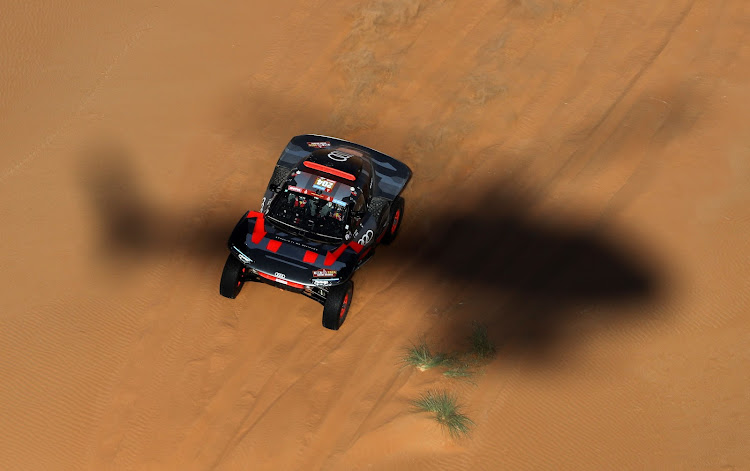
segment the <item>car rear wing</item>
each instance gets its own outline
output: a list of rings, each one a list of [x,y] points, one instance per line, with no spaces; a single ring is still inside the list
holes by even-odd
[[[393,200],[401,193],[411,177],[412,171],[407,165],[383,153],[361,145],[333,137],[311,134],[294,136],[287,145],[277,162],[277,166],[288,168],[296,167],[299,162],[315,150],[329,147],[346,146],[361,150],[370,157],[374,172],[373,196],[381,197]]]

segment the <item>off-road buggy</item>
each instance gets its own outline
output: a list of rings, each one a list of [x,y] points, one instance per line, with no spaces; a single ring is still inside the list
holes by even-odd
[[[245,282],[260,282],[305,295],[323,305],[322,325],[329,329],[337,330],[345,320],[353,300],[353,273],[372,257],[379,244],[391,244],[397,236],[404,214],[404,200],[400,195],[412,175],[409,167],[395,159],[378,151],[340,139],[318,135],[300,135],[291,139],[279,158],[258,211],[248,211],[236,225],[228,241],[229,254],[220,280],[220,294],[228,298],[236,298]]]

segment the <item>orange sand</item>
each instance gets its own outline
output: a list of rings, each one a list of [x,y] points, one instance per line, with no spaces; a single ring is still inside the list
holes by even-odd
[[[68,1],[6,4],[0,16],[0,275],[0,469],[212,469],[293,470],[750,469],[749,323],[750,293],[750,3],[744,0],[704,1],[504,0],[467,2],[436,0],[222,2]],[[245,210],[257,208],[276,159],[290,136],[308,132],[339,136],[389,153],[414,168],[401,240],[382,250],[357,276],[353,308],[340,332],[323,330],[317,303],[264,285],[247,286],[234,302],[217,294],[228,232]],[[459,348],[474,319],[487,323],[499,354],[471,384],[400,366],[403,348],[423,336],[436,348]],[[453,391],[476,426],[468,439],[452,440],[428,415],[411,413],[409,401],[430,388]]]

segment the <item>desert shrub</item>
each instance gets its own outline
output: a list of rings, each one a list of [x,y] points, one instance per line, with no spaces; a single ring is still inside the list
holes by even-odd
[[[406,349],[406,353],[402,360],[405,363],[416,367],[422,371],[439,366],[449,364],[452,360],[450,356],[444,353],[432,353],[426,341],[422,340],[419,344],[415,344],[407,348]]]
[[[496,347],[488,337],[487,328],[485,325],[478,322],[473,322],[472,327],[472,331],[469,337],[471,348],[471,354],[473,355],[479,360],[485,361],[491,359],[496,353]]]
[[[445,391],[428,391],[412,402],[416,412],[430,412],[434,414],[434,419],[440,424],[447,429],[449,433],[452,437],[457,438],[468,434],[473,423],[468,417],[459,411],[456,396]]]

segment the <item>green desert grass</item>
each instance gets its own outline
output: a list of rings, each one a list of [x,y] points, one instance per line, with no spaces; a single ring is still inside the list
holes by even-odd
[[[405,363],[416,367],[421,371],[437,367],[447,368],[443,373],[446,377],[468,380],[476,374],[476,369],[493,358],[497,352],[494,344],[489,338],[486,325],[473,321],[471,333],[468,337],[469,343],[469,351],[459,353],[433,353],[424,339],[410,347],[406,348],[406,355],[401,359]]]
[[[406,354],[402,359],[404,363],[415,366],[422,371],[439,366],[445,368],[442,374],[447,377],[472,382],[472,378],[476,373],[477,369],[485,364],[496,355],[496,347],[489,337],[486,325],[473,321],[471,333],[468,337],[469,343],[468,351],[460,353],[433,353],[424,339],[406,349]],[[457,403],[456,396],[446,391],[428,391],[412,402],[416,411],[432,412],[436,421],[446,428],[452,437],[456,438],[467,435],[474,423],[464,414],[460,411]]]
[[[434,414],[434,419],[440,424],[446,428],[452,437],[457,438],[468,434],[474,422],[459,410],[457,402],[456,396],[445,391],[428,391],[412,402],[416,412],[430,412]]]
[[[402,358],[403,362],[416,367],[422,371],[439,366],[445,366],[451,363],[452,361],[451,357],[444,353],[432,353],[432,352],[424,339],[419,343],[411,346],[406,349],[406,355]]]
[[[489,338],[486,325],[477,322],[473,322],[472,327],[472,332],[469,337],[471,348],[471,354],[479,360],[484,361],[490,360],[496,353],[496,348],[493,342]]]
[[[443,375],[450,378],[459,379],[473,383],[471,379],[477,372],[473,369],[476,363],[467,360],[457,359],[449,365],[443,373]]]

